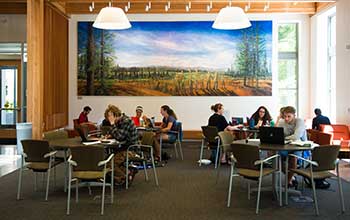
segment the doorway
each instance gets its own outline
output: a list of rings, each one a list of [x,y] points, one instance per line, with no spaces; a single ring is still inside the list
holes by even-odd
[[[0,63],[0,92],[1,96],[0,103],[0,123],[1,127],[14,126],[17,122],[21,122],[21,64],[21,60],[2,60]]]

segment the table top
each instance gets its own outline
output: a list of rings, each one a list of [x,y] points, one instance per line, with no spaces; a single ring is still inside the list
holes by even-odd
[[[259,147],[259,149],[263,150],[280,151],[297,151],[312,150],[313,148],[314,147],[306,146],[302,146],[294,144],[283,144],[285,145],[277,144],[261,144],[259,140],[254,140],[249,139],[245,140],[238,140],[233,142],[233,143],[242,144],[246,144],[255,145]]]
[[[233,131],[242,132],[258,133],[259,133],[259,129],[252,129],[248,127],[241,127],[243,128],[238,128],[233,130]]]
[[[105,143],[101,143],[90,145],[85,145],[81,142],[81,138],[79,137],[75,137],[77,138],[58,139],[49,141],[49,143],[50,147],[51,147],[58,150],[64,149],[68,149],[78,147],[82,147],[82,146],[86,147],[93,146],[99,146],[103,148],[115,148],[119,146],[120,144],[119,142],[111,143],[113,144]]]

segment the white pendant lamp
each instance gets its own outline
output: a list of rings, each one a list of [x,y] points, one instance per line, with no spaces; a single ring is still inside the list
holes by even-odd
[[[102,8],[93,24],[93,27],[101,29],[112,30],[118,30],[127,29],[131,27],[131,25],[127,17],[122,9],[117,7],[105,7],[103,8]]]
[[[233,30],[246,28],[251,26],[251,24],[248,18],[244,12],[240,7],[226,7],[221,9],[214,22],[212,26],[212,28],[216,29],[229,30]]]

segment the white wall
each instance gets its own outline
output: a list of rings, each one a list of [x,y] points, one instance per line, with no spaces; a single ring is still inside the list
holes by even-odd
[[[26,15],[8,14],[0,14],[0,42],[25,42],[26,40]]]
[[[337,43],[336,48],[336,67],[337,71],[336,80],[336,103],[337,123],[343,123],[350,124],[350,66],[350,20],[350,0],[338,0],[336,4],[337,9],[336,16],[336,23],[337,34],[336,39]]]
[[[273,95],[264,97],[169,97],[154,97],[148,96],[144,97],[96,96],[77,96],[77,21],[94,21],[95,15],[72,15],[69,24],[69,119],[69,127],[72,127],[72,119],[77,118],[82,109],[86,105],[91,106],[93,110],[89,116],[89,120],[96,121],[103,117],[104,110],[108,104],[114,104],[119,107],[128,115],[133,115],[137,105],[142,105],[144,109],[144,113],[149,116],[156,116],[156,120],[160,120],[160,106],[166,104],[172,107],[182,122],[185,130],[200,130],[200,126],[206,124],[209,117],[212,113],[209,106],[218,102],[223,103],[225,108],[231,116],[250,116],[260,105],[264,105],[270,110],[274,117],[277,116],[277,80],[276,69],[277,47],[274,45],[272,72],[273,72]],[[277,14],[249,14],[250,19],[255,20],[273,20],[273,39],[275,44],[277,41],[277,22],[295,21],[300,22],[299,37],[300,38],[299,69],[300,74],[299,79],[299,106],[301,106],[299,116],[304,117],[309,117],[309,50],[309,23],[310,19],[308,15]],[[214,20],[215,15],[211,14],[137,14],[128,16],[131,21],[207,21]]]

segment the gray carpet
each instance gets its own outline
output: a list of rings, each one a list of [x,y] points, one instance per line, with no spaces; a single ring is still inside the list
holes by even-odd
[[[79,192],[79,204],[74,203],[75,194],[72,190],[71,215],[66,217],[66,195],[63,191],[63,170],[61,166],[58,171],[56,190],[49,193],[49,201],[45,202],[44,197],[43,186],[40,192],[34,192],[34,174],[29,171],[24,172],[23,181],[22,200],[16,201],[18,171],[0,178],[0,219],[94,219],[98,218],[105,219],[208,219],[331,219],[350,219],[350,183],[343,181],[344,194],[347,212],[341,216],[337,186],[335,180],[330,180],[332,187],[328,190],[317,190],[320,212],[320,217],[315,217],[313,203],[295,203],[290,198],[288,206],[279,207],[271,192],[263,192],[261,196],[260,214],[255,216],[256,193],[252,193],[251,200],[247,199],[246,181],[238,177],[234,179],[231,208],[226,208],[229,166],[223,166],[219,182],[215,186],[215,173],[212,165],[199,167],[196,163],[199,153],[199,143],[184,143],[184,161],[171,159],[165,167],[157,168],[160,186],[156,188],[151,174],[149,183],[144,181],[143,172],[140,171],[129,190],[122,189],[115,190],[115,204],[106,203],[104,216],[100,216],[100,199],[93,200],[95,196],[100,194],[100,188],[93,188],[93,195],[89,196],[87,188],[81,188]],[[268,177],[262,184],[266,186],[272,183]],[[304,195],[311,196],[311,191],[307,188]],[[105,192],[109,193],[108,187]]]

